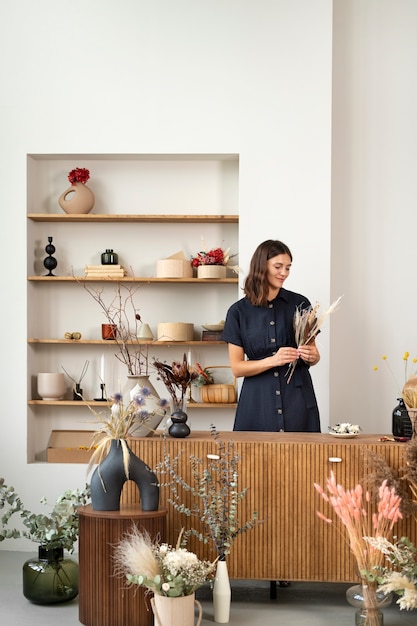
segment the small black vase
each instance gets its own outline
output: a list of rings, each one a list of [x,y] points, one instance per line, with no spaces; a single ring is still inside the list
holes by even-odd
[[[412,439],[412,426],[410,418],[406,407],[402,398],[398,398],[398,405],[394,409],[392,413],[392,433],[394,437],[398,437]]]
[[[43,546],[39,546],[38,551],[38,558],[33,557],[25,562],[23,566],[23,594],[31,603],[44,605],[60,603],[69,601],[75,598],[78,594],[78,563],[70,558],[64,558],[64,552],[63,548],[58,548],[48,549]]]
[[[91,494],[91,501],[93,510],[108,511],[120,510],[120,499],[123,486],[128,479],[133,480],[139,488],[142,511],[158,511],[159,499],[159,492],[158,479],[151,469],[128,448],[129,456],[129,477],[126,476],[123,459],[122,441],[114,439],[111,443],[109,453],[94,471],[90,482]]]
[[[190,429],[186,422],[188,418],[187,414],[183,411],[177,408],[171,415],[171,419],[172,423],[168,430],[169,435],[175,438],[184,438],[190,435]]]

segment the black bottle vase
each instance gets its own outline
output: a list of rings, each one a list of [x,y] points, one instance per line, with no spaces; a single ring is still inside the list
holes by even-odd
[[[404,437],[410,439],[412,438],[412,426],[410,418],[406,407],[404,402],[402,398],[397,398],[399,404],[393,409],[392,416],[392,433],[394,437]]]
[[[123,460],[123,452],[121,440],[113,439],[111,443],[109,453],[94,471],[90,482],[91,494],[91,501],[93,510],[108,511],[120,510],[120,499],[123,486],[128,479],[134,480],[139,489],[142,511],[158,511],[159,499],[159,490],[158,479],[148,465],[147,465],[132,452],[125,441],[129,455],[129,475],[126,476]]]

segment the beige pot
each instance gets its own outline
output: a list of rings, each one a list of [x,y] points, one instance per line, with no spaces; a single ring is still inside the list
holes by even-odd
[[[37,378],[37,392],[42,399],[51,401],[63,399],[66,391],[65,375],[62,373],[38,373]]]
[[[76,182],[67,189],[59,198],[58,202],[63,211],[69,214],[88,214],[93,209],[95,200],[94,194],[90,188],[86,184],[82,183]]]
[[[222,265],[200,265],[197,269],[197,277],[201,279],[221,279],[226,277],[226,266]]]
[[[200,626],[202,619],[202,607],[199,601],[195,600],[195,593],[187,596],[173,597],[168,597],[157,594],[151,599],[151,603],[155,618],[155,626],[194,626],[194,607],[197,606],[199,613],[196,624],[196,626]]]

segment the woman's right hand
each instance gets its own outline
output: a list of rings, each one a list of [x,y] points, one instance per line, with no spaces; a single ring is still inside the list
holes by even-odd
[[[276,366],[280,366],[291,363],[295,361],[300,357],[299,352],[296,348],[290,347],[282,347],[275,353],[276,361]]]

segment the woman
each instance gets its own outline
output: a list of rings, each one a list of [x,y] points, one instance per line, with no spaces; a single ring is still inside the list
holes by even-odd
[[[314,341],[304,346],[296,347],[293,325],[293,319],[296,309],[311,309],[310,301],[302,295],[287,290],[282,286],[289,275],[292,261],[292,254],[285,244],[276,240],[267,240],[257,247],[251,260],[249,273],[244,282],[245,297],[232,305],[227,313],[222,339],[228,343],[229,356],[232,372],[237,377],[244,377],[235,418],[234,431],[295,431],[320,432],[319,412],[309,368],[319,362],[320,356]],[[290,365],[296,361],[295,371],[290,377]]]

